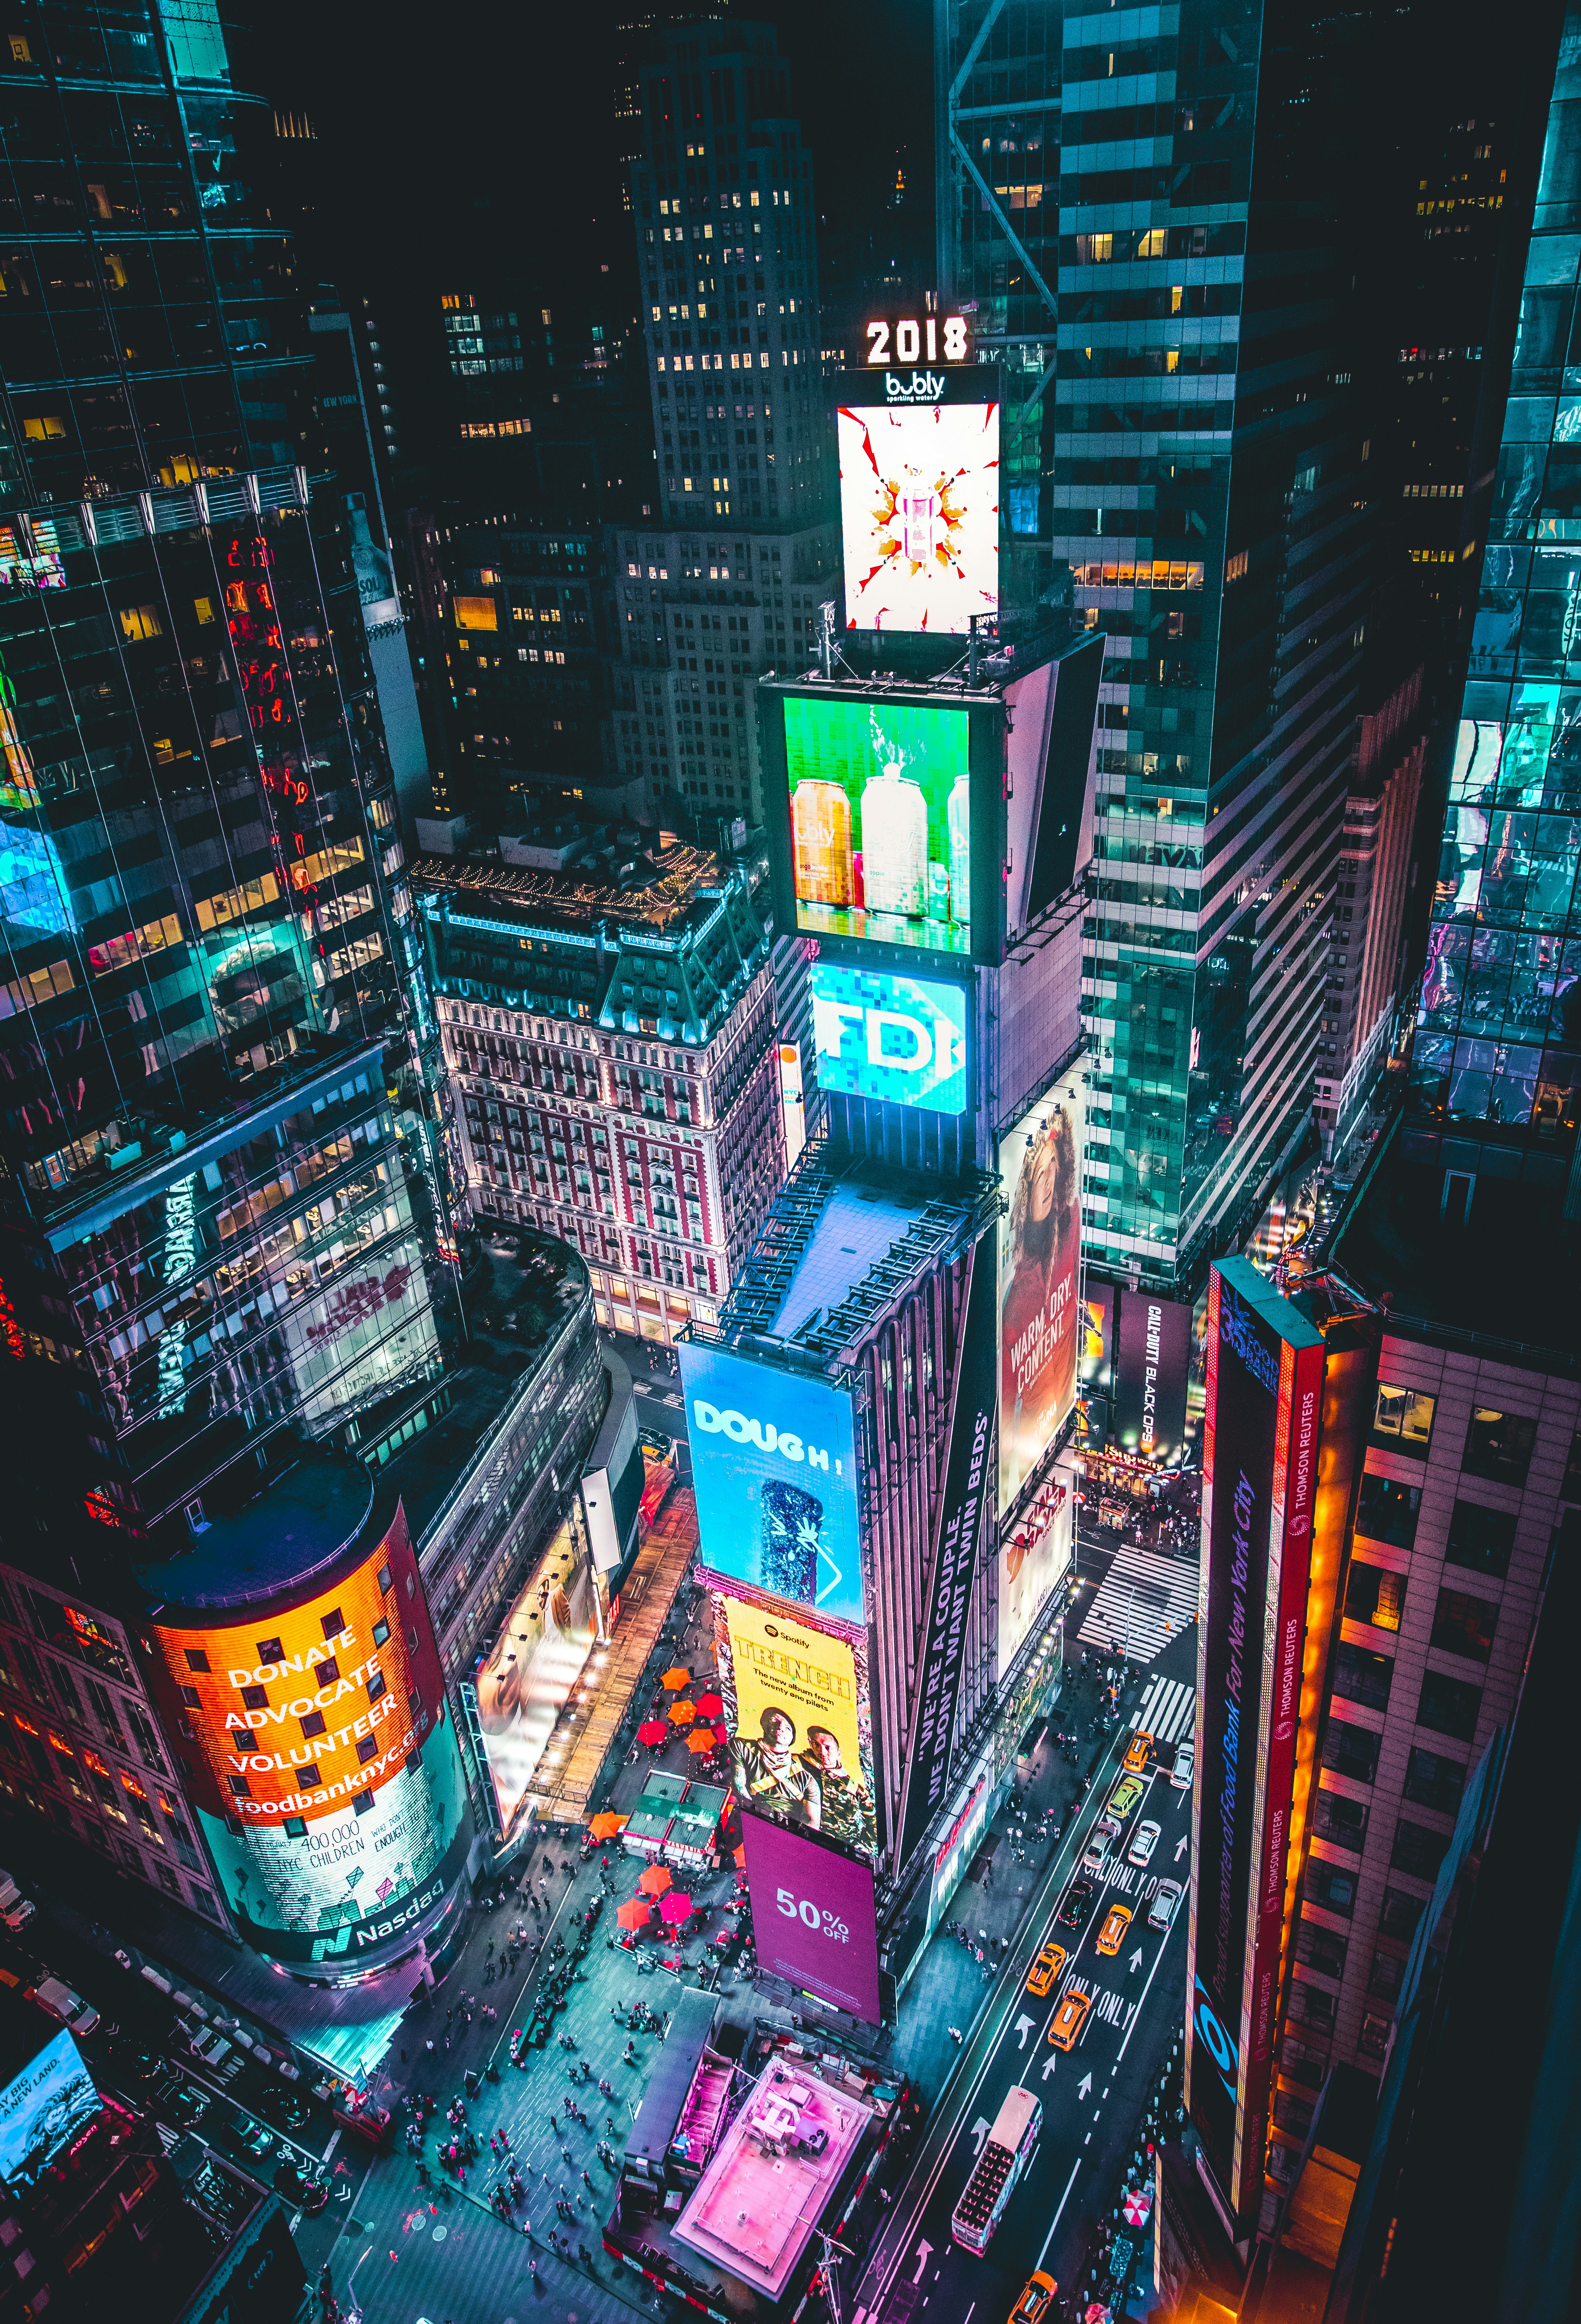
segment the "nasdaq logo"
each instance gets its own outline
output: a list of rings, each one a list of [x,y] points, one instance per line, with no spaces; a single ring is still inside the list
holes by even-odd
[[[818,1081],[825,1092],[955,1115],[967,1107],[966,995],[961,986],[818,960],[809,972]]]

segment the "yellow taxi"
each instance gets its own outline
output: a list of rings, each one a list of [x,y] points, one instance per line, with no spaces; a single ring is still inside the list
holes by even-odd
[[[1098,1953],[1116,1957],[1123,1943],[1132,1918],[1132,1908],[1115,1903],[1106,1913],[1096,1941]]]
[[[1056,2281],[1044,2271],[1039,2270],[1032,2273],[1009,2319],[1009,2324],[1041,2324],[1058,2289]]]
[[[1073,2050],[1080,2035],[1092,2004],[1093,1996],[1072,1987],[1065,1994],[1049,2026],[1049,2040],[1056,2048],[1068,2052]]]
[[[1039,1997],[1047,1997],[1062,1971],[1068,1957],[1066,1948],[1056,1942],[1049,1942],[1040,1950],[1032,1965],[1027,1982],[1027,1991]]]
[[[1151,1762],[1154,1738],[1151,1732],[1138,1729],[1126,1751],[1123,1764],[1128,1773],[1141,1775],[1145,1773]]]

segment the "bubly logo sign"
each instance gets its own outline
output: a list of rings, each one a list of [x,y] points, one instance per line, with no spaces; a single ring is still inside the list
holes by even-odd
[[[818,1079],[825,1091],[949,1114],[962,1113],[967,1105],[966,992],[957,985],[820,960],[810,968],[809,980]]]
[[[944,396],[947,384],[947,374],[929,371],[913,371],[907,375],[886,371],[884,377],[886,403],[936,403]]]
[[[800,1435],[734,1410],[722,1411],[705,1400],[697,1397],[692,1406],[694,1423],[704,1434],[723,1434],[741,1444],[752,1443],[766,1453],[777,1453],[786,1461],[828,1471],[831,1466],[828,1451],[805,1443]],[[841,1464],[837,1455],[833,1462],[834,1473],[840,1473]]]

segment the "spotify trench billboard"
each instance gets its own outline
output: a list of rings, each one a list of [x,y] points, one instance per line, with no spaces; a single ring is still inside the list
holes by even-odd
[[[469,1838],[464,1780],[438,1653],[402,1510],[399,1506],[388,1532],[360,1563],[282,1609],[279,1599],[225,1623],[190,1628],[162,1621],[153,1627],[173,1702],[173,1732],[189,1737],[189,1791],[234,1916],[260,1953],[285,1961],[354,1963],[417,1927],[461,1875]]]
[[[749,1892],[761,1969],[871,2024],[882,2023],[874,1878],[870,1868],[806,1833],[791,1831],[747,1811],[741,1816]]]

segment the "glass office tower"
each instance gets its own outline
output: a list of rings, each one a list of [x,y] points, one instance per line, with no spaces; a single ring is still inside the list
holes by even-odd
[[[1581,848],[1581,14],[1566,20],[1543,152],[1510,392],[1498,456],[1470,659],[1456,742],[1413,1060],[1405,1150],[1460,1175],[1456,1215],[1461,1217],[1477,1174],[1556,1186],[1569,1176],[1567,1216],[1581,1211],[1581,1192],[1570,1161],[1581,1111],[1581,903],[1573,893]]]
[[[268,107],[235,90],[213,0],[98,7],[32,3],[5,41],[0,421],[8,438],[0,506],[0,1118],[9,1204],[58,1303],[60,1360],[91,1370],[115,1452],[101,1434],[103,1508],[142,1528],[207,1492],[240,1459],[264,1471],[288,1437],[356,1432],[358,1413],[423,1388],[440,1369],[431,1175],[415,1068],[424,1016],[394,800],[339,494],[312,480],[311,355],[287,238],[270,224],[257,180],[273,137]]]
[[[1093,1263],[1188,1295],[1254,1207],[1308,1123],[1368,581],[1365,445],[1345,332],[1351,272],[1337,216],[1345,175],[1312,142],[1336,128],[1331,108],[1300,102],[1309,41],[1295,8],[1181,6],[1089,14],[1044,0],[936,0],[939,289],[975,311],[978,352],[1003,365],[1008,585],[1025,599],[1073,572],[1077,605],[1110,639],[1100,721],[1094,900],[1086,959],[1094,1063],[1084,1237]]]

